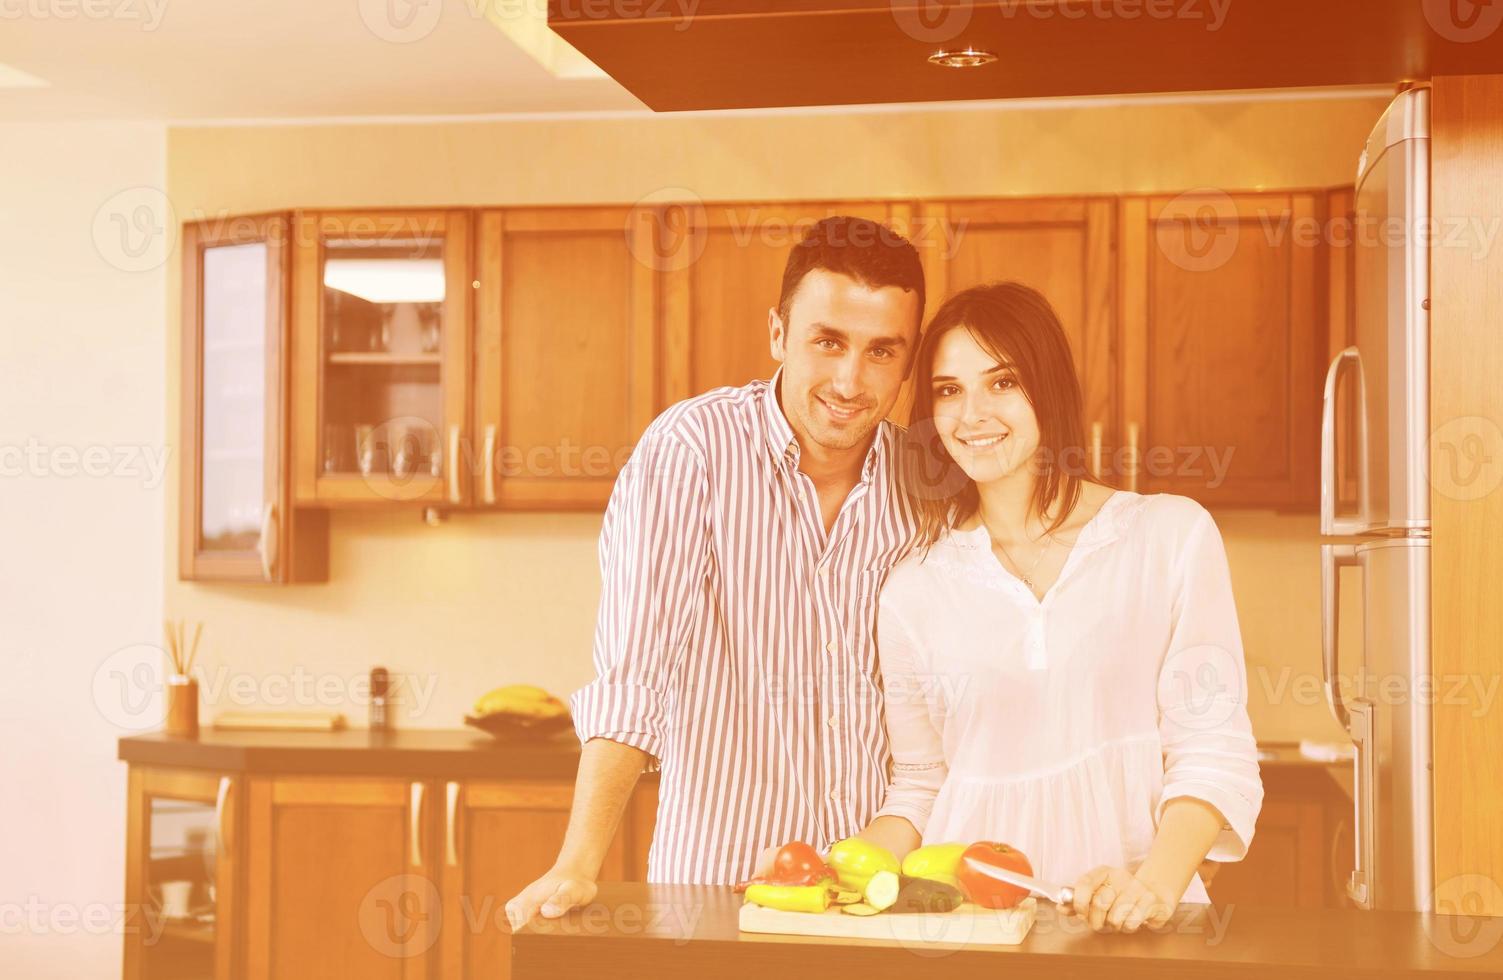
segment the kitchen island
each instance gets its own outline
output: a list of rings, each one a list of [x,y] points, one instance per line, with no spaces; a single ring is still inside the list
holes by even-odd
[[[1470,976],[1503,973],[1503,918],[1240,906],[1182,906],[1166,928],[1134,934],[1095,934],[1078,920],[1058,918],[1045,902],[1029,935],[1016,947],[917,944],[909,942],[741,934],[736,926],[741,897],[724,887],[603,883],[595,902],[558,920],[534,922],[512,936],[512,980],[596,980],[607,977],[701,980],[708,977],[759,980],[820,976],[882,980],[928,975],[951,977],[1087,977],[1142,978],[1186,977],[1305,978]]]

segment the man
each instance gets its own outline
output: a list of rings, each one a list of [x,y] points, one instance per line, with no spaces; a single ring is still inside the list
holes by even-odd
[[[594,898],[596,876],[640,772],[661,763],[659,809],[648,869],[649,882],[728,884],[749,878],[764,848],[798,839],[820,848],[858,831],[883,801],[888,761],[873,634],[877,598],[884,576],[912,542],[913,517],[897,486],[897,428],[884,420],[896,401],[917,344],[926,291],[914,246],[885,227],[864,219],[837,217],[818,222],[790,252],[777,305],[768,314],[771,352],[781,366],[772,381],[715,390],[672,406],[649,426],[617,481],[605,518],[600,547],[604,583],[595,641],[596,680],[573,696],[572,707],[583,748],[566,839],[552,869],[507,903],[514,927],[539,913],[552,918]]]

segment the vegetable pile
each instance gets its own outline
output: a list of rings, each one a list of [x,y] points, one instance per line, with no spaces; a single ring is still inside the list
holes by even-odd
[[[1032,875],[1032,869],[1025,855],[1007,845],[990,842],[933,844],[918,848],[899,862],[889,850],[871,842],[854,836],[835,843],[825,857],[804,842],[790,842],[778,850],[770,871],[736,887],[745,893],[748,902],[771,909],[822,914],[834,905],[851,915],[949,913],[967,901],[989,908],[1004,909],[1016,906],[1028,892],[978,873],[961,863],[966,856]]]

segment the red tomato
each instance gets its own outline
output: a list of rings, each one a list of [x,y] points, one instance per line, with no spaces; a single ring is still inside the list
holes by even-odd
[[[998,880],[973,869],[966,862],[965,858],[976,858],[981,862],[1033,877],[1033,870],[1027,857],[1020,851],[1004,843],[978,842],[967,848],[957,869],[956,876],[961,888],[972,902],[987,908],[1004,909],[1017,905],[1029,894],[1027,890]]]
[[[780,884],[808,885],[817,884],[826,879],[835,879],[835,874],[812,846],[802,842],[790,842],[782,847],[776,855],[768,878],[770,882]]]
[[[776,853],[772,866],[765,874],[737,884],[734,889],[737,893],[744,892],[749,884],[799,885],[815,885],[835,880],[837,876],[812,846],[802,842],[791,842],[786,844]]]

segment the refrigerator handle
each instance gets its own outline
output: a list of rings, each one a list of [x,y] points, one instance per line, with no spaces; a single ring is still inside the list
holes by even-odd
[[[1376,825],[1377,763],[1378,749],[1374,720],[1374,702],[1366,698],[1354,698],[1350,705],[1353,738],[1355,745],[1353,794],[1355,859],[1354,868],[1346,887],[1347,895],[1358,908],[1371,911],[1375,905],[1375,887]]]
[[[1365,398],[1358,348],[1352,346],[1344,349],[1333,359],[1327,373],[1323,394],[1320,475],[1320,534],[1325,535],[1354,535],[1362,532],[1360,518],[1368,510],[1368,455]],[[1336,397],[1341,375],[1349,367],[1358,368],[1355,375],[1358,393],[1357,425],[1359,458],[1358,471],[1359,518],[1338,516],[1339,488],[1337,482]]]
[[[1339,568],[1358,565],[1355,544],[1321,544],[1321,613],[1323,685],[1328,705],[1334,717],[1344,730],[1354,734],[1348,709],[1343,699],[1338,682],[1339,608]]]

